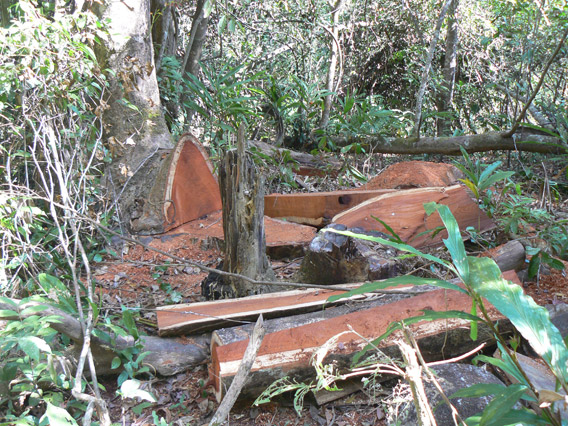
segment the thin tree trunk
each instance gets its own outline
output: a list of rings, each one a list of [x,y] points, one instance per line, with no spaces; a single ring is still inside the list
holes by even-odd
[[[442,9],[430,44],[422,77],[420,88],[417,95],[416,102],[415,125],[412,134],[415,137],[419,137],[422,120],[422,109],[423,101],[426,89],[428,83],[431,66],[436,46],[439,38],[441,27],[451,2],[455,0],[447,0]]]
[[[326,91],[330,92],[334,92],[334,84],[339,52],[340,54],[339,37],[339,31],[338,27],[340,10],[343,6],[344,0],[337,0],[333,8],[331,16],[332,25],[330,29],[325,28],[329,31],[332,38],[331,43],[330,63],[326,81]],[[333,94],[329,93],[324,99],[322,114],[319,124],[319,128],[323,129],[328,125],[329,120]]]
[[[454,93],[457,62],[458,34],[458,25],[456,17],[456,12],[458,5],[458,0],[452,0],[448,13],[447,29],[443,75],[443,79],[440,92],[438,95],[437,108],[439,113],[444,113],[450,111]],[[440,136],[447,134],[450,129],[451,121],[448,117],[441,116],[437,120],[437,135]]]
[[[186,47],[182,67],[185,73],[196,75],[198,68],[198,63],[200,59],[207,31],[207,28],[210,16],[210,9],[208,6],[209,0],[198,0],[197,6],[191,29],[190,38]]]

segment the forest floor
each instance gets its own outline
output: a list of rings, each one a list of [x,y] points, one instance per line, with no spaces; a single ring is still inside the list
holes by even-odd
[[[146,334],[157,334],[155,308],[166,305],[201,301],[201,282],[208,276],[197,268],[174,263],[162,255],[134,244],[123,245],[121,259],[109,259],[96,265],[95,274],[99,296],[106,307],[119,309],[123,306],[140,309],[140,327]],[[131,400],[122,400],[116,396],[116,379],[111,377],[101,380],[105,386],[114,419],[121,418],[121,424],[130,425],[155,424],[157,418],[163,418],[169,425],[203,425],[217,407],[213,390],[208,381],[206,365],[200,365],[192,370],[170,377],[151,379],[150,389],[158,399],[157,404],[147,407]],[[301,417],[293,410],[291,401],[253,407],[249,404],[237,406],[231,412],[229,424],[237,426],[252,425],[335,425],[339,426],[356,425],[385,425],[385,406],[378,397],[361,392],[320,407],[307,398]],[[167,234],[151,237],[140,237],[140,241],[150,246],[211,267],[216,267],[223,258],[216,239],[201,239],[199,235],[173,230]],[[563,303],[568,303],[568,262],[564,262],[566,271],[548,270],[538,276],[538,281],[525,282],[523,289],[541,305]],[[328,191],[358,186],[357,180],[350,176],[344,175],[338,177],[302,178],[301,185],[305,191]],[[367,156],[354,164],[362,174],[371,177],[383,169],[391,159],[380,156]],[[272,261],[272,266],[280,280],[290,280],[298,269],[302,258]],[[267,192],[291,192],[301,190],[286,184],[276,184],[269,182]],[[554,206],[568,214],[568,207],[565,196]],[[153,419],[152,410],[157,417]],[[495,238],[495,231],[490,238]]]

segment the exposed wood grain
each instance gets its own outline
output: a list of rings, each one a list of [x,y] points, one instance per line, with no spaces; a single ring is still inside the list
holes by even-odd
[[[398,191],[382,195],[368,200],[335,216],[333,222],[343,224],[350,228],[360,227],[366,230],[375,230],[383,232],[388,232],[378,221],[374,220],[372,216],[379,218],[389,225],[402,240],[415,247],[422,247],[440,245],[443,238],[447,238],[447,231],[439,232],[433,239],[430,234],[421,234],[428,230],[433,230],[444,225],[438,214],[426,215],[423,203],[434,202],[447,205],[454,215],[461,229],[471,226],[480,231],[492,229],[495,225],[470,197],[465,189],[459,185],[449,187],[429,188],[422,188]]]
[[[214,211],[221,209],[221,198],[218,184],[213,172],[213,168],[204,149],[193,136],[186,134],[181,138],[172,154],[168,175],[164,203],[164,232],[183,224],[199,218]]]
[[[349,209],[365,201],[383,194],[393,192],[396,190],[386,189],[380,189],[378,190],[351,190],[327,192],[311,193],[279,194],[271,194],[265,196],[265,214],[268,216],[302,224],[320,227],[324,226],[331,221],[334,216],[341,212]]]

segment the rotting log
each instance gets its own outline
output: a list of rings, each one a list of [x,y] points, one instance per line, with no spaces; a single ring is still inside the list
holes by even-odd
[[[256,170],[254,162],[250,155],[246,150],[245,129],[242,123],[238,130],[237,143],[237,149],[227,152],[219,170],[221,193],[223,208],[223,230],[225,246],[225,254],[223,264],[223,269],[228,272],[241,274],[256,280],[274,280],[275,276],[266,254],[266,244],[264,228],[264,194],[262,177]],[[225,277],[215,283],[214,288],[203,288],[203,294],[213,295],[218,298],[240,297],[255,294],[264,293],[275,290],[268,286],[256,286],[246,281],[231,277]]]
[[[426,231],[434,231],[443,226],[440,216],[435,213],[428,216],[424,209],[424,203],[434,202],[446,205],[450,208],[461,230],[471,226],[479,232],[483,232],[494,228],[494,222],[476,205],[462,185],[455,185],[450,187],[430,188],[422,188],[398,191],[382,195],[368,200],[335,216],[333,222],[345,225],[350,228],[358,227],[369,231],[389,232],[373,216],[385,222],[405,242],[415,247],[424,247],[440,245],[443,238],[447,238],[447,231],[443,230],[432,237],[431,233],[425,234]]]
[[[527,131],[519,131],[513,135],[506,138],[506,132],[490,132],[481,134],[450,137],[393,138],[385,138],[380,136],[360,137],[342,137],[328,136],[337,146],[344,146],[354,143],[360,144],[375,153],[402,154],[428,154],[461,155],[460,147],[464,148],[468,153],[504,150],[559,154],[568,154],[568,146],[559,138]]]
[[[114,369],[111,368],[112,362],[119,352],[140,344],[140,353],[147,352],[143,364],[149,366],[152,372],[166,376],[170,376],[202,363],[208,359],[209,353],[210,335],[204,335],[180,339],[149,336],[141,336],[138,343],[132,336],[114,336],[111,342],[106,342],[96,336],[91,336],[91,349],[95,363],[97,373],[102,375],[111,374],[118,374],[123,370],[122,365]],[[40,302],[34,301],[23,303],[15,299],[11,299],[16,305],[0,301],[0,310],[14,311],[14,316],[4,315],[2,320],[13,320],[20,321],[28,317],[36,315],[44,317],[56,318],[58,320],[50,323],[51,328],[68,337],[75,344],[67,351],[67,355],[77,360],[83,345],[83,334],[80,322],[73,316],[53,306]],[[26,313],[27,308],[42,306],[43,310]]]
[[[320,158],[310,154],[283,148],[276,147],[267,143],[259,141],[249,141],[250,146],[256,148],[259,152],[276,160],[280,160],[286,162],[291,160],[295,164],[291,164],[293,171],[299,175],[310,176],[336,175],[340,170],[342,165],[340,161],[332,157]]]
[[[359,351],[371,340],[384,333],[390,323],[421,314],[422,309],[441,311],[454,310],[469,312],[471,308],[471,299],[466,295],[457,291],[436,290],[400,301],[358,312],[322,321],[272,333],[266,335],[252,369],[249,383],[242,391],[241,398],[252,399],[259,395],[265,388],[276,380],[285,376],[301,381],[310,378],[314,373],[310,358],[330,339],[335,338],[334,344],[329,347],[324,363],[332,362],[340,372],[350,365],[353,355]],[[445,321],[421,322],[411,327],[417,339],[425,360],[432,361],[458,356],[476,347],[483,342],[494,342],[494,337],[487,327],[480,327],[477,340],[471,342],[468,322],[455,319]],[[230,385],[249,340],[244,340],[218,347],[212,340],[210,377],[215,386],[217,400],[222,400],[224,390]],[[379,349],[391,356],[395,356],[399,353],[393,342],[396,334],[379,343]],[[511,326],[492,306],[486,306],[490,317],[495,321],[499,320],[500,330],[504,332],[510,330]]]
[[[391,189],[381,189],[377,190],[349,190],[328,192],[308,193],[280,194],[272,194],[264,196],[264,202],[265,214],[273,218],[277,218],[296,223],[318,227],[322,227],[330,223],[332,218],[339,213],[349,209],[367,200],[388,193],[395,191]]]

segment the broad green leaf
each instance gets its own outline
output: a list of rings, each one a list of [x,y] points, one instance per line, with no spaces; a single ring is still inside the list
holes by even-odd
[[[42,305],[35,305],[27,308],[22,311],[21,312],[21,316],[26,316],[31,315],[35,313],[43,311],[49,308],[48,306]]]
[[[51,354],[51,349],[47,343],[42,339],[38,337],[34,336],[25,336],[18,339],[18,344],[23,351],[34,361],[38,361],[40,356],[40,350]]]
[[[469,285],[469,265],[464,245],[459,226],[449,207],[447,205],[432,203],[425,203],[424,207],[427,214],[431,214],[435,210],[437,210],[448,232],[448,238],[443,240],[452,257],[452,261],[457,270],[459,275],[463,282]]]
[[[530,410],[526,409],[517,410],[513,408],[506,413],[495,423],[491,422],[488,426],[493,426],[497,425],[504,426],[509,426],[528,425],[532,426],[549,425],[550,423]],[[465,419],[465,423],[469,426],[480,426],[481,415],[475,415]]]
[[[459,291],[463,293],[468,294],[466,290],[454,284],[441,280],[430,278],[426,278],[411,276],[399,276],[380,281],[366,283],[357,288],[340,295],[331,296],[326,300],[329,302],[333,302],[345,298],[384,289],[395,286],[404,285],[433,285],[442,288]]]
[[[476,199],[480,198],[479,197],[479,194],[478,189],[476,184],[469,179],[460,179],[462,178],[458,179],[458,180],[465,184],[467,188],[471,191]]]
[[[0,318],[14,318],[12,317],[18,318],[19,315],[18,312],[10,310],[0,310]]]
[[[483,185],[480,184],[480,189],[484,190],[490,187],[497,182],[508,178],[515,174],[515,172],[509,171],[500,171],[489,177],[483,182]]]
[[[483,412],[479,424],[481,426],[496,424],[503,424],[500,422],[496,422],[509,412],[524,394],[528,388],[526,386],[519,384],[515,384],[505,388],[501,393],[497,394],[486,407]]]
[[[568,384],[568,372],[567,368],[568,356],[568,351],[560,333],[550,320],[548,311],[543,307],[537,305],[531,297],[524,294],[522,288],[503,279],[496,263],[490,258],[470,258],[471,285],[478,294],[486,299],[505,316],[509,319],[520,333],[549,366],[557,378]]]
[[[112,369],[116,369],[121,365],[121,361],[119,357],[115,357],[112,359],[111,368]]]
[[[41,420],[48,419],[50,426],[67,426],[78,425],[74,418],[64,409],[56,406],[46,401],[47,406],[46,411],[44,415]]]
[[[503,392],[506,386],[502,384],[492,383],[482,383],[478,384],[475,384],[457,391],[448,397],[448,398],[452,399],[457,398],[474,398],[486,396],[493,395]]]
[[[497,161],[487,166],[486,167],[482,173],[480,174],[478,184],[479,188],[482,190],[486,189],[488,186],[485,182],[488,177],[502,164],[501,161]]]
[[[8,304],[15,307],[18,307],[18,304],[14,301],[11,299],[6,297],[0,296],[0,303],[3,303]]]

